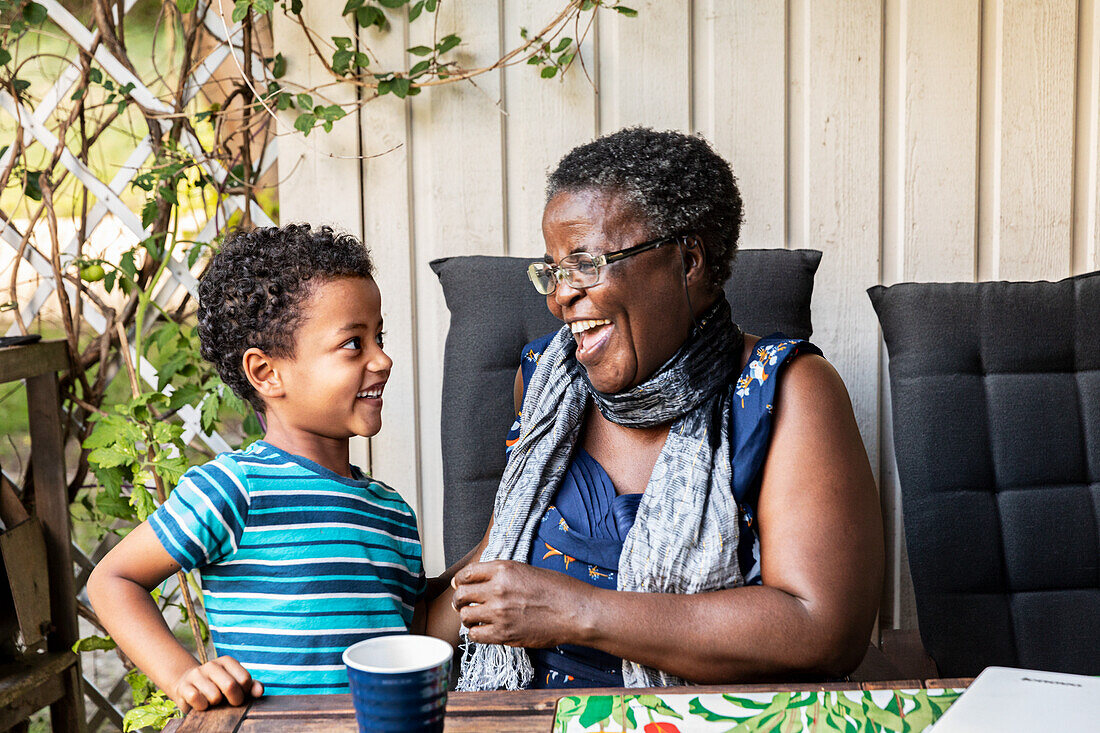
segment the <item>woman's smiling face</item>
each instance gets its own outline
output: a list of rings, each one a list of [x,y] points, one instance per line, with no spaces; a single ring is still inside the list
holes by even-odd
[[[547,299],[548,308],[556,316],[571,325],[578,347],[576,355],[594,388],[603,393],[620,393],[646,380],[674,354],[690,333],[691,317],[685,292],[679,245],[673,243],[603,266],[599,284],[581,290],[560,281]],[[668,233],[650,231],[645,221],[617,193],[594,189],[560,192],[549,201],[543,215],[542,228],[546,246],[546,261],[555,263],[575,252],[588,252],[594,256],[621,250]]]

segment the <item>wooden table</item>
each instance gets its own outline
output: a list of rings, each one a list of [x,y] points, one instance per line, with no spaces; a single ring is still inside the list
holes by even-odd
[[[353,733],[357,730],[350,695],[280,696],[263,698],[241,707],[221,707],[200,713],[194,711],[182,720],[174,721],[164,730],[169,733],[323,733]],[[445,733],[551,733],[556,701],[564,695],[618,692],[607,688],[600,690],[528,690],[512,692],[451,692],[448,697]],[[897,680],[886,682],[807,684],[765,684],[722,686],[693,686],[683,690],[695,693],[744,693],[748,692],[901,689],[953,687],[957,689],[969,685],[971,679],[935,679],[931,680]],[[648,690],[630,689],[631,694],[670,692],[669,688],[653,688]]]

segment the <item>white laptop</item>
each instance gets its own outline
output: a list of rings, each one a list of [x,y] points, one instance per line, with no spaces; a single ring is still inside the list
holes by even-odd
[[[936,733],[1010,733],[1016,731],[1100,731],[1100,678],[1078,675],[1001,667],[987,667],[958,699],[928,731]]]

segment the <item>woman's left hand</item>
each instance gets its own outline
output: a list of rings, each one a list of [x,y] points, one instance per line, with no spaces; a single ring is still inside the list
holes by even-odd
[[[580,630],[578,619],[584,616],[583,611],[591,587],[562,573],[541,569],[516,561],[497,560],[488,562],[471,563],[455,575],[453,603],[464,626],[469,629],[469,639],[474,642],[533,648],[551,647],[564,643],[576,643]]]

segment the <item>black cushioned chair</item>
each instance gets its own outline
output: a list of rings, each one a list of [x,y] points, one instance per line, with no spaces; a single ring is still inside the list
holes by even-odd
[[[922,641],[944,676],[972,676],[990,664],[1100,675],[1100,318],[1100,272],[1055,282],[1002,282],[876,286],[869,290],[888,347],[895,449],[902,493],[906,537]]]
[[[445,349],[441,423],[444,482],[444,546],[447,565],[455,562],[480,541],[491,515],[495,493],[505,464],[504,438],[514,419],[513,385],[523,345],[562,326],[527,279],[526,270],[532,259],[483,256],[464,256],[436,260],[430,263],[441,282],[451,318]],[[736,321],[748,332],[764,336],[780,330],[793,338],[811,336],[810,303],[814,278],[821,256],[819,251],[768,249],[738,251],[732,275],[725,288]]]

